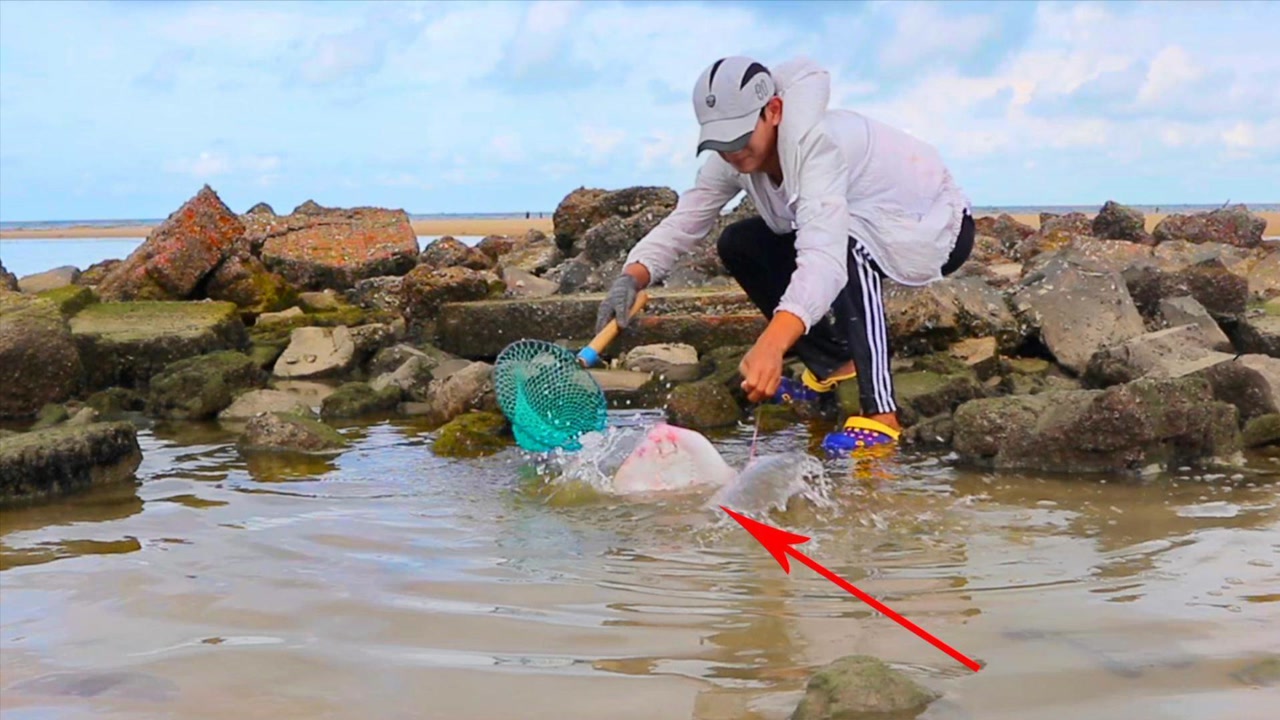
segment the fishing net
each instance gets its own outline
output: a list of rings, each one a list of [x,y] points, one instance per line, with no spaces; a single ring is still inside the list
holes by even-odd
[[[580,365],[577,357],[565,348],[540,340],[520,340],[506,347],[496,359],[493,374],[499,406],[511,423],[516,442],[524,449],[537,452],[546,452],[556,449],[575,451],[581,449],[579,438],[584,433],[604,430],[607,421],[605,392],[592,375]]]

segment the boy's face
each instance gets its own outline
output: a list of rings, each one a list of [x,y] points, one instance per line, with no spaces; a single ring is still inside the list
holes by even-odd
[[[777,128],[782,116],[782,102],[780,97],[772,97],[764,107],[750,139],[745,147],[732,153],[720,152],[721,157],[739,172],[746,174],[760,171],[772,156],[776,154]]]

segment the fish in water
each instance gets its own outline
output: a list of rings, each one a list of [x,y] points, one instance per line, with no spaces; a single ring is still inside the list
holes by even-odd
[[[784,507],[788,499],[796,495],[822,497],[820,483],[825,477],[825,470],[817,459],[803,452],[793,452],[755,457],[739,472],[728,463],[710,441],[701,433],[662,422],[651,428],[618,469],[612,479],[612,489],[615,494],[628,495],[715,488],[715,492],[706,505],[713,508],[724,504],[744,513]]]
[[[661,422],[650,429],[614,474],[612,484],[614,493],[627,494],[681,490],[704,485],[723,486],[732,481],[737,474],[705,436],[695,431]]]

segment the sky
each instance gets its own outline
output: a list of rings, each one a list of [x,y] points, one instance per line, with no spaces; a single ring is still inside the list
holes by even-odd
[[[805,54],[832,72],[832,106],[851,109],[910,132],[937,147],[975,206],[1199,203],[1280,202],[1280,54],[1274,50],[1280,3],[838,2],[290,2],[0,2],[0,221],[161,218],[208,184],[238,213],[263,200],[282,213],[309,199],[332,206],[373,205],[423,213],[550,211],[577,186],[615,189],[639,184],[688,189],[699,166],[691,84],[717,57],[744,53],[768,65]]]

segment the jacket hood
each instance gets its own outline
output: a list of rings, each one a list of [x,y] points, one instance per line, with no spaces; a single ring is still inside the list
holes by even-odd
[[[827,112],[830,98],[830,73],[806,56],[798,56],[779,65],[772,72],[783,102],[783,118],[779,126],[780,141],[795,143],[815,126],[823,121]]]

